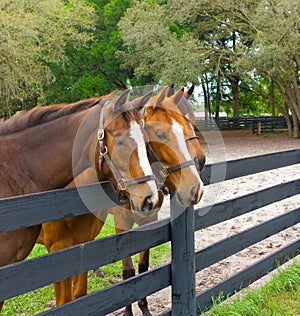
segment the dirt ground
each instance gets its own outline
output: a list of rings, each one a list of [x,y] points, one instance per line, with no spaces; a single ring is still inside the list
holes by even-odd
[[[291,139],[285,134],[278,134],[252,135],[250,131],[226,131],[222,132],[206,132],[201,135],[200,140],[207,157],[207,163],[212,163],[237,159],[244,157],[255,156],[263,154],[300,148],[300,139]],[[300,225],[299,224],[275,235],[212,266],[196,274],[196,288],[199,293],[268,255],[288,243],[300,237]],[[195,207],[209,205],[269,187],[278,184],[300,178],[300,163],[293,166],[282,168],[223,182],[218,184],[206,186],[204,195],[201,202]],[[195,248],[200,249],[238,232],[249,228],[271,218],[300,206],[300,192],[296,196],[267,206],[245,215],[199,231],[195,233]],[[167,288],[148,297],[149,307],[154,316],[171,307],[171,290]],[[161,218],[169,215],[169,205],[167,200],[159,214]],[[135,302],[133,307],[134,315],[142,315]],[[263,283],[268,277],[255,282],[254,286]],[[122,315],[122,310],[112,313],[111,315]],[[300,260],[299,255],[296,260]]]

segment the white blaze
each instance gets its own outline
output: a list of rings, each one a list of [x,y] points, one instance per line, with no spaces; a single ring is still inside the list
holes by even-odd
[[[180,152],[181,152],[185,159],[187,161],[192,159],[189,152],[188,151],[185,139],[184,137],[183,128],[176,120],[172,119],[172,130],[176,137],[179,147]],[[188,166],[193,174],[194,173],[196,177],[200,178],[199,176],[196,168],[195,165]]]
[[[138,157],[140,162],[140,164],[145,175],[152,175],[153,173],[150,164],[148,160],[146,148],[144,139],[142,131],[140,126],[138,123],[133,121],[131,124],[130,133],[130,137],[136,142],[137,146]],[[149,185],[154,194],[157,194],[157,190],[155,182],[154,181],[149,181],[147,182]]]

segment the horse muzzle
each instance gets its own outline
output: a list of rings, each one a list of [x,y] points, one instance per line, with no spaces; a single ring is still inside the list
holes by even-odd
[[[134,214],[135,214],[140,217],[149,217],[153,215],[158,211],[158,206],[157,208],[158,202],[158,197],[152,195],[144,198],[144,199],[140,205],[140,207],[139,207],[134,203],[132,199],[130,201],[131,208]]]

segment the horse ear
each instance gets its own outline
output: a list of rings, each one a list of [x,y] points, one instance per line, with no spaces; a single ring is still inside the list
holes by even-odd
[[[169,97],[175,94],[175,91],[174,84],[172,84],[169,89],[167,96],[168,97]]]
[[[191,97],[194,91],[195,86],[193,83],[192,85],[187,91],[186,93],[185,91],[185,98],[188,99]]]
[[[151,91],[150,91],[144,95],[131,101],[131,104],[139,111],[142,116],[144,116],[145,107],[146,105],[149,101],[151,97],[153,92]]]
[[[164,99],[165,99],[167,94],[168,86],[165,86],[161,92],[157,95],[157,99],[155,105],[160,105]]]
[[[122,112],[124,110],[124,106],[127,102],[130,94],[130,89],[127,89],[120,95],[114,105],[113,112],[118,113],[118,112]]]
[[[180,104],[180,100],[181,101],[184,94],[184,88],[182,87],[176,94],[171,97],[172,100],[175,104],[176,105],[178,106]]]
[[[153,92],[151,91],[147,93],[143,96],[132,101],[132,102],[135,106],[137,109],[141,109],[145,107],[145,106],[149,101],[151,97]],[[133,102],[135,101],[137,100],[137,102]]]

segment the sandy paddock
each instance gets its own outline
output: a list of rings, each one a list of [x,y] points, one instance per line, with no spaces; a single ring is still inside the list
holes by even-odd
[[[252,135],[250,131],[225,131],[221,133],[217,132],[206,132],[201,135],[200,140],[207,156],[207,163],[232,160],[240,158],[293,149],[300,148],[300,139],[291,139],[285,134]],[[196,286],[199,293],[239,271],[288,243],[300,237],[300,224],[288,229],[226,259],[198,273],[196,277]],[[292,166],[273,170],[236,179],[205,187],[204,197],[199,206],[208,205],[237,197],[278,184],[300,178],[300,164]],[[199,231],[195,233],[195,248],[200,249],[227,237],[231,235],[296,208],[300,206],[300,192],[296,196],[267,206],[245,215]],[[149,307],[154,316],[171,307],[170,287],[148,297]],[[168,216],[169,211],[169,205],[167,200],[161,211],[160,217]],[[135,315],[142,315],[135,302],[133,309]],[[111,315],[121,315],[123,310],[112,313]],[[254,283],[261,284],[267,277]]]

